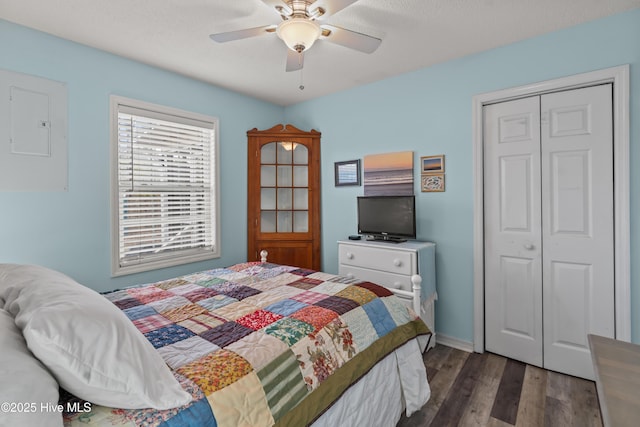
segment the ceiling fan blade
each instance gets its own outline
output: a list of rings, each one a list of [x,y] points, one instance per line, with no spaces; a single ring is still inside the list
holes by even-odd
[[[272,8],[273,8],[284,17],[289,15],[293,12],[291,8],[282,0],[262,0],[266,5]]]
[[[222,43],[236,40],[253,37],[275,32],[276,25],[270,25],[266,26],[252,28],[227,32],[212,34],[210,36],[211,39],[217,42]]]
[[[304,52],[299,53],[294,51],[290,49],[287,49],[287,55],[286,72],[296,71],[302,69],[304,64]]]
[[[308,8],[312,11],[322,8],[325,12],[324,19],[329,16],[334,14],[345,8],[358,1],[359,0],[317,0]]]
[[[320,38],[333,43],[366,53],[373,53],[378,47],[382,40],[378,38],[364,34],[342,28],[326,24],[324,24],[320,27],[324,30]],[[327,30],[329,30],[327,35]]]

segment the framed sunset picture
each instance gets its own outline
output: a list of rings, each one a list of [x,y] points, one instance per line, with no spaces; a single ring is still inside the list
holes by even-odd
[[[404,152],[397,152],[380,154],[368,155],[364,157],[364,196],[389,195],[414,195],[413,158],[413,151],[406,151]]]
[[[445,155],[436,155],[434,156],[425,156],[421,157],[421,170],[422,174],[433,173],[445,173]]]

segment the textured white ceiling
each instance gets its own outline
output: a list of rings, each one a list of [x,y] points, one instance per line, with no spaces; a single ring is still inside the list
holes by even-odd
[[[364,54],[320,39],[306,54],[304,72],[285,73],[286,45],[274,34],[221,44],[210,41],[209,34],[279,23],[280,17],[260,0],[0,0],[0,18],[80,43],[133,59],[281,105],[288,105],[489,49],[638,7],[640,0],[361,0],[326,19],[327,23],[383,38],[379,49],[371,54]],[[302,77],[305,88],[302,92],[298,89]]]

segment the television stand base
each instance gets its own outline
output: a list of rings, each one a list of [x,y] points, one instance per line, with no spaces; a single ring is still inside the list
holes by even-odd
[[[391,243],[402,243],[407,241],[407,239],[397,237],[389,236],[370,235],[366,237],[367,242],[368,241],[381,241]]]

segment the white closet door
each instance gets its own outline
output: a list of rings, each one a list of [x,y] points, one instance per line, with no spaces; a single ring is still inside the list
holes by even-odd
[[[592,333],[613,338],[615,333],[614,276],[613,169],[612,87],[608,84],[541,96],[542,238],[544,245],[542,257],[544,324],[544,368],[593,379],[593,368],[586,334]]]
[[[593,379],[593,370],[587,339],[589,333],[615,337],[614,265],[613,144],[612,88],[609,84],[542,95],[484,107],[485,151],[485,321],[486,349],[524,362],[573,375]]]
[[[485,234],[485,342],[487,350],[542,367],[542,302],[540,196],[540,153],[539,96],[487,106],[484,108],[485,198],[484,202]]]

